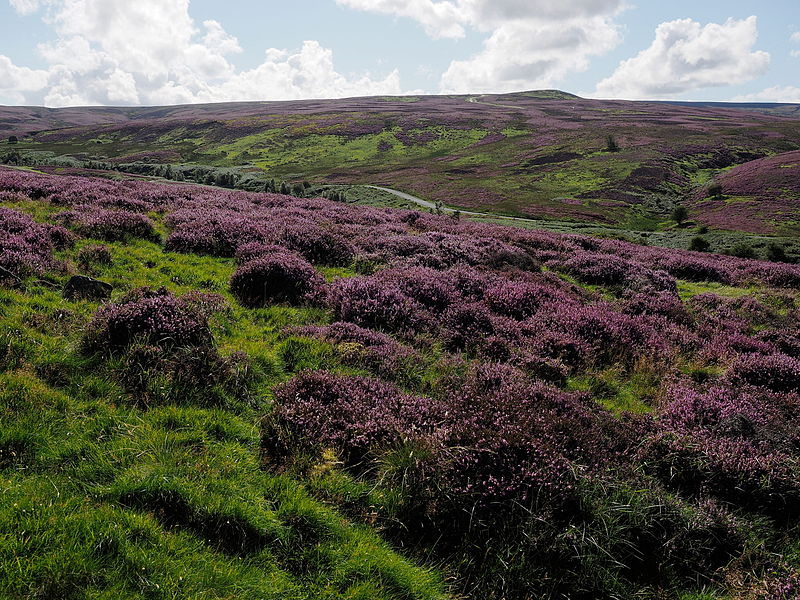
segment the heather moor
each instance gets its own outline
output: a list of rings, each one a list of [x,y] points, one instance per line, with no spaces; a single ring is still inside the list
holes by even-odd
[[[81,124],[37,120],[24,109],[3,109],[18,114],[0,173],[0,593],[7,598],[366,598],[795,598],[800,587],[800,266],[794,264],[800,121],[776,109],[595,102],[551,92],[492,98],[416,98],[164,109],[83,109]],[[391,184],[427,199],[428,208],[377,189]]]

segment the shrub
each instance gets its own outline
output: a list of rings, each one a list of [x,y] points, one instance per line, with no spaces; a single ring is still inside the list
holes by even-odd
[[[632,289],[654,291],[676,291],[676,285],[674,278],[664,271],[657,271],[644,267],[641,263],[610,254],[581,253],[561,263],[555,263],[555,267],[573,276],[584,283],[595,285],[616,286]]]
[[[570,303],[570,299],[557,288],[532,282],[506,280],[486,291],[486,303],[491,310],[498,314],[517,319],[524,319],[534,315],[541,305],[546,302],[559,302]]]
[[[443,315],[442,321],[446,331],[445,336],[445,342],[448,348],[455,351],[466,350],[473,348],[485,337],[493,332],[493,325],[490,312],[483,303],[474,303],[464,304],[460,303],[449,308]]]
[[[800,360],[786,355],[777,353],[772,355],[752,354],[746,354],[738,357],[728,370],[728,378],[734,383],[765,387],[776,392],[793,392],[800,391]]]
[[[751,259],[756,259],[756,253],[753,247],[749,244],[745,242],[740,242],[733,245],[727,252],[727,254],[740,258]]]
[[[107,246],[103,245],[88,245],[80,249],[77,255],[76,259],[79,266],[84,269],[99,265],[108,266],[113,263],[111,252]]]
[[[258,307],[273,303],[285,303],[296,305],[311,300],[322,288],[324,281],[311,264],[296,255],[281,253],[258,258],[239,266],[231,279],[230,285],[231,293],[246,307]]]
[[[54,250],[67,248],[74,242],[74,236],[62,227],[56,227],[35,222],[31,217],[10,209],[0,207],[0,284],[14,284],[31,275],[40,275],[49,270],[59,268],[59,264],[53,257]]]
[[[133,238],[139,238],[159,243],[160,237],[152,220],[144,215],[123,210],[108,210],[95,207],[84,207],[58,214],[57,218],[62,222],[72,227],[81,235],[111,241],[123,241]]]
[[[787,255],[784,246],[778,244],[774,242],[772,242],[767,245],[766,254],[766,259],[773,262],[792,262]]]
[[[84,349],[88,351],[103,351],[116,352],[124,349],[135,342],[145,343],[161,349],[167,349],[184,346],[200,347],[212,344],[212,338],[206,316],[188,300],[176,297],[163,288],[156,290],[141,288],[133,292],[119,302],[102,307],[97,311],[89,325],[83,341]]]
[[[171,214],[171,221],[178,221],[164,245],[167,251],[188,252],[224,257],[233,256],[239,247],[252,242],[266,243],[268,236],[261,224],[237,213],[230,213],[226,211],[212,211],[211,214],[200,217],[190,218],[181,214]]]
[[[646,472],[670,487],[695,496],[709,493],[723,500],[753,510],[774,514],[786,514],[788,510],[796,514],[800,492],[796,473],[786,455],[749,440],[738,438],[723,438],[705,434],[682,435],[671,432],[663,432],[646,439],[639,449],[635,460],[644,467]]]
[[[277,428],[268,434],[277,436],[263,441],[279,458],[297,444],[315,452],[330,447],[338,449],[348,466],[357,464],[370,448],[386,447],[406,439],[432,435],[442,417],[431,400],[405,394],[392,385],[371,378],[338,376],[325,371],[305,371],[276,389],[275,396],[278,403],[273,416]]]
[[[302,327],[289,330],[294,335],[310,336],[334,344],[335,353],[344,364],[365,368],[382,377],[393,379],[402,378],[407,368],[411,367],[415,353],[399,343],[388,335],[360,327],[352,323],[338,322],[325,327]]]
[[[339,235],[310,223],[303,223],[287,228],[281,238],[288,248],[299,253],[310,263],[331,266],[348,266],[353,260],[355,251],[352,245]]]
[[[672,220],[676,222],[680,226],[687,220],[689,215],[688,210],[685,206],[681,205],[677,205],[673,210],[671,214]]]
[[[710,242],[706,239],[699,236],[694,236],[690,241],[689,247],[688,249],[692,251],[703,252],[708,252],[711,246]]]
[[[414,330],[422,319],[423,307],[404,293],[397,282],[387,282],[371,277],[355,277],[335,280],[329,287],[328,302],[338,320],[351,322],[361,326],[398,332]]]
[[[240,264],[248,262],[252,260],[269,256],[275,254],[286,254],[291,252],[283,246],[261,242],[249,242],[241,245],[236,249],[235,254],[236,261]]]

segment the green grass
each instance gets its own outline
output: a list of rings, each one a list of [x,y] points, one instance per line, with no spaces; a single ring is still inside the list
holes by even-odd
[[[590,392],[600,405],[616,414],[629,413],[645,413],[652,412],[655,400],[659,393],[660,383],[660,377],[656,374],[643,370],[632,373],[626,373],[617,368],[612,368],[601,372],[584,374],[570,378],[567,384],[568,389],[584,392]]]
[[[683,280],[678,280],[678,293],[682,300],[687,300],[697,295],[705,293],[713,293],[717,295],[732,298],[738,298],[754,294],[757,290],[753,288],[745,288],[725,285],[720,283],[710,282],[691,282]]]
[[[226,289],[235,264],[229,259],[164,252],[157,244],[135,241],[109,244],[114,264],[93,266],[95,276],[114,285],[113,299],[139,286],[164,286],[178,294],[194,289],[223,294],[231,306],[211,320],[218,353],[247,352],[249,368],[238,376],[234,392],[224,386],[181,387],[155,373],[145,374],[149,403],[130,391],[122,378],[127,358],[82,355],[81,332],[100,304],[88,301],[70,302],[48,284],[29,282],[21,289],[0,289],[0,598],[248,599],[443,599],[448,597],[443,575],[420,561],[399,554],[372,529],[314,497],[301,480],[263,469],[259,421],[270,408],[272,387],[303,367],[346,370],[328,344],[284,335],[285,327],[328,322],[330,315],[318,309],[275,306],[254,310],[239,308]],[[82,246],[99,240],[82,240],[77,247],[63,252],[61,258],[72,260]],[[33,204],[20,207],[43,219],[50,213]],[[344,269],[325,269],[327,278],[352,274]]]

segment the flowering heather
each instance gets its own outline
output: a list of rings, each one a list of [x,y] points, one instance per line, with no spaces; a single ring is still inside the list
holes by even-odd
[[[484,339],[494,332],[494,328],[491,313],[484,303],[473,302],[456,304],[448,308],[442,316],[442,323],[445,330],[444,337],[447,347],[453,351],[473,349],[477,346],[486,344],[489,340]],[[493,352],[502,352],[499,348],[495,348]],[[502,343],[501,340],[494,341]],[[506,348],[505,353],[509,353]]]
[[[359,277],[335,280],[328,288],[327,301],[337,319],[354,323],[361,326],[394,332],[408,331],[413,329],[420,323],[423,307],[403,292],[397,282],[385,283],[376,278]]]
[[[596,254],[586,253],[566,260],[557,268],[573,276],[584,283],[609,286],[618,286],[630,289],[657,292],[676,291],[676,284],[674,278],[662,271],[656,271],[649,269],[634,261],[607,254]]]
[[[789,511],[796,514],[800,493],[797,476],[798,462],[783,452],[776,451],[765,443],[738,437],[723,437],[701,433],[686,435],[665,432],[649,438],[641,446],[635,459],[645,467],[647,472],[669,486],[691,495],[710,494],[723,500],[744,507],[774,514]]]
[[[257,307],[272,303],[280,303],[299,304],[309,300],[321,290],[325,280],[316,271],[312,265],[295,254],[287,253],[276,253],[251,260],[241,265],[232,276],[230,284],[231,291],[242,304],[249,307]]]
[[[275,417],[282,426],[288,429],[290,435],[297,436],[301,444],[310,445],[320,450],[326,447],[333,447],[339,450],[350,463],[359,461],[370,448],[395,444],[405,439],[429,435],[436,431],[442,419],[441,410],[429,399],[407,395],[392,385],[370,378],[338,376],[324,371],[306,371],[277,389]]]
[[[344,363],[352,366],[365,368],[382,377],[392,379],[400,377],[405,366],[410,366],[416,355],[412,350],[402,345],[390,336],[382,333],[360,327],[351,323],[337,322],[327,326],[291,328],[288,332],[292,334],[313,337],[334,344],[338,356]]]
[[[746,384],[763,387],[778,392],[795,392],[800,391],[800,360],[780,353],[773,354],[743,354],[739,356],[729,369],[728,376],[733,384]]]
[[[144,288],[134,291],[117,303],[101,307],[95,314],[88,327],[84,340],[84,348],[89,351],[106,351],[113,352],[123,350],[135,342],[141,342],[161,348],[170,348],[186,346],[200,347],[211,345],[212,339],[206,315],[198,306],[196,296],[176,297],[164,289],[153,290]]]
[[[290,249],[300,253],[311,263],[332,266],[345,266],[351,263],[355,254],[355,250],[349,242],[341,236],[313,224],[298,224],[294,227],[286,227],[279,240]]]
[[[800,596],[800,572],[795,571],[778,576],[771,577],[766,583],[764,593],[758,596],[759,600],[793,600]]]
[[[138,238],[158,242],[160,238],[151,219],[144,215],[123,210],[110,210],[94,207],[76,207],[75,209],[56,215],[59,221],[73,228],[82,236],[102,239],[108,241],[122,241],[132,238]]]
[[[12,283],[30,275],[39,275],[58,266],[52,255],[54,250],[66,248],[73,243],[75,237],[63,228],[37,223],[29,216],[10,209],[0,207],[0,283]]]
[[[520,280],[507,280],[487,290],[486,297],[486,303],[492,311],[498,314],[521,320],[534,315],[542,304],[549,303],[557,303],[563,305],[569,304],[575,300],[558,289],[540,282],[535,282]]]
[[[260,242],[252,242],[240,245],[236,251],[235,256],[237,263],[243,264],[256,259],[275,254],[282,254],[291,253],[288,249],[282,246]]]

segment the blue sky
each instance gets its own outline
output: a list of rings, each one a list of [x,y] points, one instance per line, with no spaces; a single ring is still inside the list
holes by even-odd
[[[800,102],[800,1],[692,0],[653,1],[583,0],[226,0],[0,0],[0,104],[73,105],[144,105],[237,100],[265,100],[409,93],[483,93],[556,88],[587,96],[640,99],[739,100]]]

